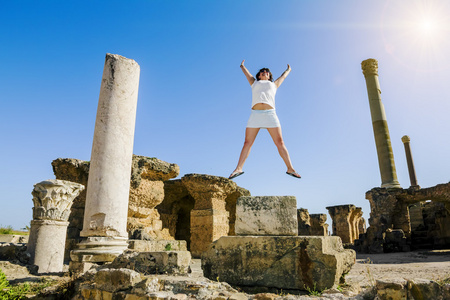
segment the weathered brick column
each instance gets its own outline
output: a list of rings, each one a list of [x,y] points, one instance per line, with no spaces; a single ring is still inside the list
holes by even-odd
[[[365,77],[367,88],[371,114],[373,128],[375,140],[382,183],[380,187],[389,188],[401,188],[399,183],[397,177],[393,153],[384,106],[381,100],[381,92],[378,77],[378,62],[374,59],[367,59],[361,63],[363,73]]]
[[[193,257],[199,257],[208,247],[212,242],[223,236],[227,236],[229,232],[229,213],[226,209],[226,199],[227,195],[236,189],[236,184],[232,181],[222,177],[198,174],[186,174],[181,180],[191,196],[195,199],[195,203],[194,207],[191,211],[190,219],[191,229],[191,237],[190,250]]]
[[[31,257],[31,263],[39,267],[37,273],[54,273],[63,271],[63,266],[67,228],[69,223],[68,220],[73,201],[85,187],[80,184],[72,182],[60,180],[47,180],[39,183],[35,184],[32,192],[34,205],[33,210],[33,220],[31,221],[30,238],[27,246],[27,250]]]

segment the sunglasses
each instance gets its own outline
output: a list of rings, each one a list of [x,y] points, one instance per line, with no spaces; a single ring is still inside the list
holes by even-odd
[[[268,70],[261,70],[260,73],[270,73],[270,71]]]

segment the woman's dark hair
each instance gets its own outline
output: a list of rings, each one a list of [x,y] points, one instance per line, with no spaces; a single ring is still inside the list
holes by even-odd
[[[270,76],[269,80],[273,82],[273,77],[271,71],[270,72],[269,68],[264,68],[260,69],[258,73],[257,72],[256,77],[257,81],[261,80],[259,78],[260,73],[263,71],[268,71]]]

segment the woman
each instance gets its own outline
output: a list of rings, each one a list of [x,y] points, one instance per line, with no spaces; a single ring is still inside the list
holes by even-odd
[[[280,123],[275,111],[275,96],[277,89],[283,82],[290,72],[292,68],[288,64],[285,72],[277,79],[273,83],[273,76],[268,68],[261,69],[256,75],[256,79],[251,74],[244,65],[245,60],[243,60],[240,66],[252,88],[252,111],[247,124],[244,143],[236,169],[230,174],[229,179],[232,179],[243,174],[243,166],[250,152],[251,148],[258,133],[261,128],[266,128],[271,136],[277,148],[279,153],[287,167],[287,174],[296,178],[302,178],[294,169],[291,163],[288,151],[283,141]]]

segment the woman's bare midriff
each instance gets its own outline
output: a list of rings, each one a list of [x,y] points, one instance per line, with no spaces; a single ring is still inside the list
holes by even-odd
[[[272,109],[274,108],[269,105],[264,103],[259,103],[255,104],[252,108],[254,110],[267,110]]]

